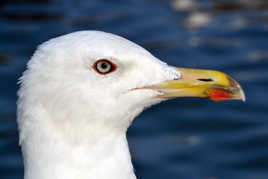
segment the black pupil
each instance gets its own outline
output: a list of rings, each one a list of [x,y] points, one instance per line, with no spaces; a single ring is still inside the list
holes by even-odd
[[[102,62],[101,67],[103,69],[107,69],[108,67],[108,66],[107,62]]]
[[[98,72],[102,74],[106,74],[112,72],[114,69],[115,71],[115,66],[112,64],[114,63],[112,63],[107,60],[101,60],[97,61],[94,65],[94,69]]]

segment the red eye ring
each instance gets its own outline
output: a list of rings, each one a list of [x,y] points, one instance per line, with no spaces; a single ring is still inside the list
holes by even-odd
[[[106,59],[100,59],[96,61],[95,61],[93,65],[93,69],[98,73],[102,75],[104,75],[114,72],[117,68],[117,66],[112,62]]]

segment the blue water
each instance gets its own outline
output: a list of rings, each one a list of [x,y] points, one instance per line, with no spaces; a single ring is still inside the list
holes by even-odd
[[[18,88],[17,79],[25,69],[26,64],[38,44],[52,37],[79,30],[94,29],[115,33],[123,36],[139,44],[152,52],[155,56],[172,65],[185,67],[215,69],[228,73],[238,80],[244,88],[247,98],[246,104],[239,101],[231,101],[215,103],[205,99],[194,99],[184,98],[168,101],[152,107],[144,112],[135,120],[128,133],[129,143],[135,169],[139,179],[179,179],[268,179],[268,28],[268,4],[266,0],[239,0],[235,1],[223,0],[219,1],[207,0],[188,0],[188,7],[182,5],[185,0],[170,1],[158,0],[75,0],[1,0],[0,5],[0,150],[0,179],[23,179],[23,166],[21,152],[18,143],[18,135],[16,121],[16,92]]]

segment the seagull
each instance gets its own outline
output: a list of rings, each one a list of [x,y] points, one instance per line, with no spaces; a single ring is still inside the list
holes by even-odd
[[[134,118],[146,108],[165,100],[178,97],[194,97],[209,98],[215,101],[230,100],[230,99],[245,100],[245,95],[239,83],[229,76],[221,72],[210,70],[179,68],[168,65],[155,57],[142,47],[122,37],[109,33],[98,31],[78,31],[52,39],[40,45],[28,63],[27,68],[19,80],[20,88],[18,92],[17,111],[17,120],[19,128],[20,142],[25,165],[24,179],[136,179],[127,142],[126,133]]]

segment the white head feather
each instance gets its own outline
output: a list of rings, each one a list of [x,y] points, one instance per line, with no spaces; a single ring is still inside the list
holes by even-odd
[[[20,140],[24,157],[25,169],[25,179],[69,179],[73,178],[80,179],[135,178],[129,154],[126,138],[126,131],[132,121],[144,108],[161,101],[157,96],[159,92],[152,90],[130,90],[137,88],[150,85],[180,77],[180,73],[156,58],[143,48],[123,38],[112,34],[95,31],[81,31],[62,36],[48,41],[40,46],[31,59],[20,81],[22,86],[19,91],[18,110],[18,120],[20,132]],[[98,74],[92,67],[97,59],[107,59],[116,64],[117,68],[114,72],[106,75]]]

